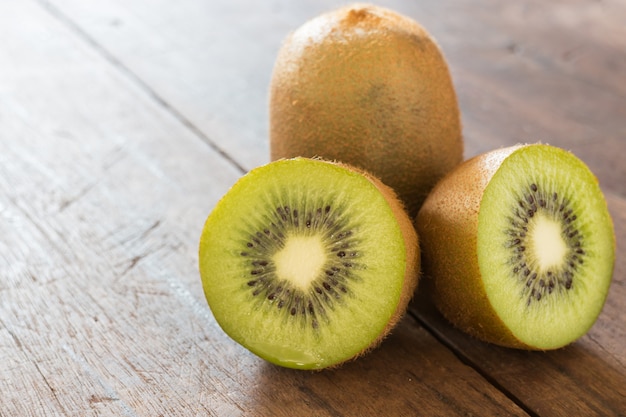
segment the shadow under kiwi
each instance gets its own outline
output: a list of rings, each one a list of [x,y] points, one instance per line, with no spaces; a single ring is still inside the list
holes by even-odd
[[[379,347],[358,358],[343,364],[336,368],[317,371],[306,371],[287,369],[268,363],[259,366],[254,389],[249,392],[247,406],[253,408],[260,415],[286,416],[301,415],[330,416],[373,415],[424,415],[425,405],[432,411],[429,415],[464,415],[469,412],[478,415],[485,410],[484,395],[494,398],[493,413],[510,406],[510,402],[472,370],[463,364],[445,347],[417,323],[413,317],[406,315]],[[462,400],[459,394],[474,391],[478,400],[474,403]]]
[[[410,304],[410,313],[437,339],[452,350],[458,358],[469,366],[495,387],[530,414],[540,415],[542,410],[550,409],[558,412],[558,415],[608,415],[623,416],[626,393],[626,369],[621,361],[594,340],[593,330],[574,343],[559,349],[548,351],[532,351],[502,347],[481,341],[457,329],[448,322],[422,294]]]

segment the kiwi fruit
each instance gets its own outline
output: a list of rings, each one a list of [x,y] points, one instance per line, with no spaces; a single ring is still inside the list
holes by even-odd
[[[545,144],[527,144],[495,150],[467,160],[439,182],[425,202],[416,218],[416,227],[421,240],[423,273],[428,282],[429,294],[445,317],[459,328],[485,341],[504,346],[532,350],[547,350],[563,347],[585,334],[598,317],[604,304],[612,277],[615,253],[615,240],[612,222],[606,203],[596,178],[582,161],[568,151]]]
[[[281,47],[274,65],[269,91],[270,143],[270,156],[272,160],[302,156],[342,161],[370,172],[394,189],[413,217],[435,182],[463,160],[463,153],[460,116],[456,94],[446,61],[434,38],[414,20],[387,9],[371,5],[357,4],[340,8],[315,17],[290,34]]]
[[[252,170],[238,180],[210,213],[202,231],[199,247],[199,268],[206,299],[217,322],[230,337],[257,355],[277,365],[301,369],[320,369],[334,366],[361,355],[379,344],[403,315],[417,285],[420,255],[417,236],[411,220],[393,191],[370,174],[343,164],[308,158],[295,158],[275,161]]]

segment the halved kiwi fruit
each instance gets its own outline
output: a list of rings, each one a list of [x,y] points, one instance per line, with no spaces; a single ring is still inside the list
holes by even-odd
[[[493,151],[468,160],[439,182],[422,207],[416,220],[423,256],[424,275],[429,277],[433,299],[445,317],[460,328],[486,341],[509,347],[543,350],[559,348],[570,343],[585,334],[595,321],[602,309],[613,273],[615,241],[612,223],[605,201],[597,180],[583,162],[569,152],[549,145],[535,144],[517,146]]]
[[[312,159],[296,158],[276,161],[255,169],[242,177],[219,202],[207,219],[202,232],[199,249],[199,268],[207,301],[218,323],[228,335],[257,355],[273,363],[291,368],[318,369],[336,365],[359,355],[378,344],[402,316],[417,284],[419,265],[418,241],[412,222],[392,190],[371,175],[345,165]]]

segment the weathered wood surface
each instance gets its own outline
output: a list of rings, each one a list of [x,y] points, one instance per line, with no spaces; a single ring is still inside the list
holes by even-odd
[[[626,147],[626,7],[625,1],[474,1],[380,2],[422,22],[436,36],[450,63],[462,108],[467,156],[521,141],[546,141],[572,150],[597,173],[614,217],[618,248],[614,282],[603,314],[587,336],[568,348],[548,353],[514,351],[484,344],[458,333],[418,296],[400,327],[373,353],[334,371],[311,373],[275,368],[252,355],[222,334],[205,303],[196,266],[197,239],[204,219],[218,199],[243,172],[267,161],[267,87],[274,58],[284,36],[311,16],[337,6],[339,2],[162,1],[3,0],[0,11],[0,416],[148,416],[437,415],[626,416],[626,165],[621,159]]]

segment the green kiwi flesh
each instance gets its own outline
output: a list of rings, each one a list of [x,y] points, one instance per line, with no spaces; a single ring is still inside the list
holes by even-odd
[[[543,350],[559,348],[573,342],[589,330],[600,313],[607,295],[613,272],[615,249],[615,241],[612,223],[605,201],[597,180],[585,164],[571,153],[549,145],[535,144],[508,148],[487,153],[467,161],[438,184],[418,215],[416,223],[423,250],[425,274],[433,278],[433,298],[444,315],[460,328],[486,341],[510,347]]]
[[[277,365],[302,369],[319,369],[336,365],[359,355],[378,344],[402,315],[417,283],[419,255],[417,236],[409,218],[391,190],[374,178],[347,166],[314,159],[295,158],[276,161],[255,169],[242,177],[218,203],[207,219],[202,232],[199,249],[199,267],[206,299],[217,322],[230,337],[257,355]]]

